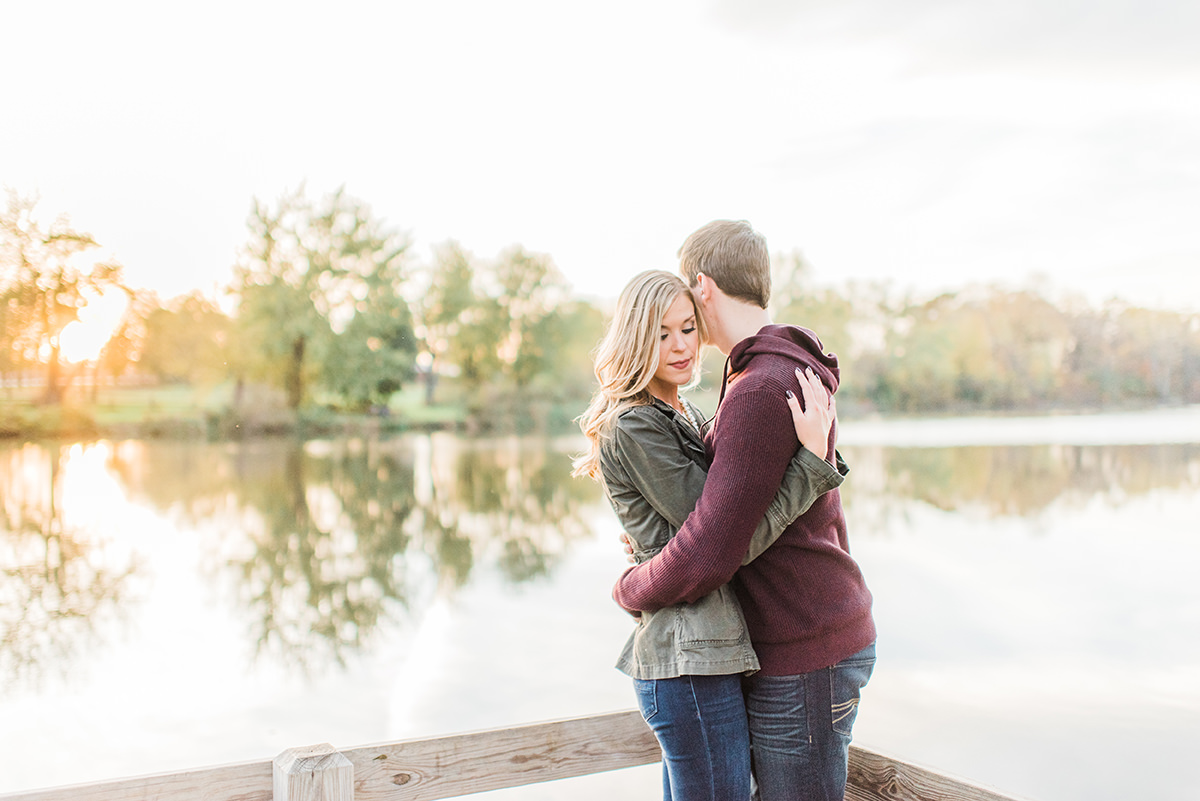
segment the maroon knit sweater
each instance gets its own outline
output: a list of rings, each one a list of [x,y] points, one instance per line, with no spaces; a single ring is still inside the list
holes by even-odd
[[[810,366],[832,392],[837,390],[839,375],[836,356],[826,353],[813,332],[794,326],[770,325],[734,346],[727,365],[728,376],[715,422],[706,438],[711,465],[702,495],[678,533],[656,557],[626,571],[613,590],[614,599],[629,612],[656,610],[682,601],[692,602],[732,580],[745,614],[750,636],[765,675],[795,675],[830,666],[873,643],[876,635],[871,610],[872,597],[849,550],[845,520],[838,489],[825,493],[763,554],[747,566],[739,567],[755,528],[775,494],[797,443],[784,392],[797,390],[794,368]],[[828,457],[833,460],[834,429]]]

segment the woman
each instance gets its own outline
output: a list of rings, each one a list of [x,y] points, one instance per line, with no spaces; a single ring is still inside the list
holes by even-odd
[[[600,387],[579,423],[589,441],[589,449],[576,460],[573,475],[587,475],[600,481],[624,528],[636,561],[646,561],[663,547],[691,512],[702,490],[708,466],[704,445],[705,418],[678,392],[695,384],[704,326],[687,287],[676,275],[662,271],[638,274],[621,293],[612,324],[597,350],[595,368]],[[639,707],[663,747],[664,801],[709,801],[750,798],[749,740],[740,677],[759,669],[734,592],[727,585],[692,604],[682,604],[642,615],[616,666],[633,678]],[[779,492],[755,534],[746,561],[758,555],[822,493],[840,485],[844,472],[826,461],[827,441],[833,414],[832,400],[816,376],[797,373],[805,411],[791,392],[787,393],[800,446],[786,473]]]

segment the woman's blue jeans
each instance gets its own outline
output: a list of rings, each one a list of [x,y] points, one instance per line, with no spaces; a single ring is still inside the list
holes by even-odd
[[[633,680],[641,713],[659,741],[663,754],[663,801],[740,801],[750,798],[750,750],[746,711],[739,675],[687,675],[679,677],[655,680]]]
[[[756,674],[743,679],[751,738],[753,767],[756,786],[755,798],[759,801],[842,801],[846,784],[849,747],[861,691],[870,678],[876,660],[875,645],[871,646],[828,668],[792,676],[766,676]]]

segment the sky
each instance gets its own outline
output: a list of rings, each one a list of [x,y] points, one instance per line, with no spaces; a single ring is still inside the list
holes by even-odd
[[[404,2],[17,2],[1,0],[0,186],[37,197],[43,217],[65,214],[124,266],[128,280],[168,298],[196,288],[211,294],[230,280],[253,199],[271,203],[302,184],[314,199],[341,187],[412,239],[418,260],[451,238],[485,259],[515,244],[550,256],[579,295],[610,300],[637,271],[676,266],[676,250],[688,233],[713,218],[747,219],[766,236],[773,253],[802,252],[820,285],[869,280],[927,295],[980,283],[1175,309],[1200,312],[1200,4],[1190,0],[836,0],[610,0],[602,5],[543,0]]]

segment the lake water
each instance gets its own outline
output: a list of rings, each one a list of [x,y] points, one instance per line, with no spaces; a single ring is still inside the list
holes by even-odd
[[[615,519],[594,484],[567,478],[575,438],[467,440],[435,433],[379,441],[200,443],[133,441],[59,445],[0,443],[0,792],[271,758],[288,747],[328,742],[340,747],[625,709],[634,706],[628,680],[611,668],[632,623],[608,598],[624,562]],[[854,551],[875,595],[880,660],[856,723],[856,743],[1033,800],[1189,797],[1195,790],[1185,767],[1200,745],[1200,408],[1141,414],[900,422],[846,421],[840,445],[853,470],[843,490]],[[646,767],[487,795],[496,799],[657,798],[660,768]]]

